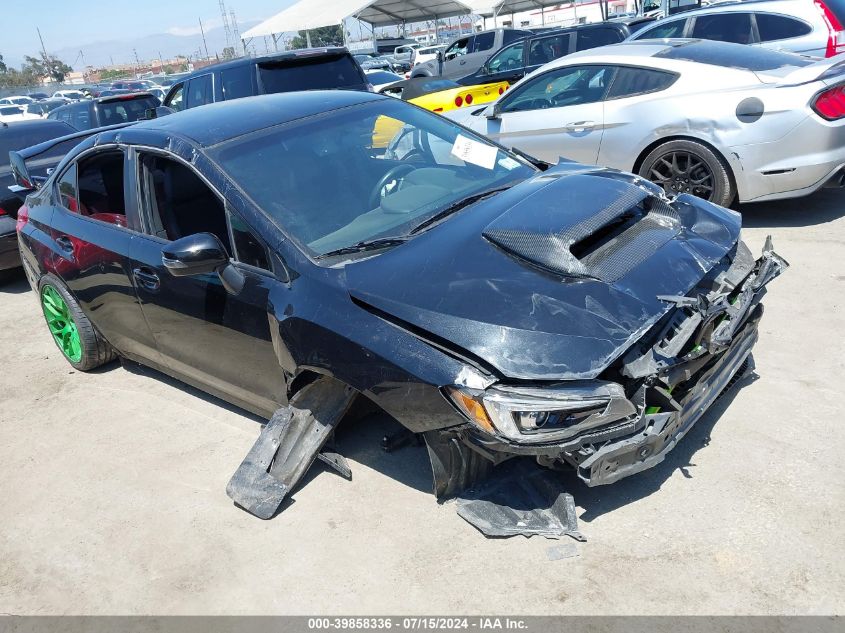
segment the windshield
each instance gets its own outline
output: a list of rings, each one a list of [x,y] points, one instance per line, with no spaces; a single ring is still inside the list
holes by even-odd
[[[230,141],[213,150],[212,155],[236,184],[310,254],[316,256],[378,238],[406,236],[416,227],[463,200],[483,192],[515,184],[534,173],[526,163],[446,119],[397,100],[384,99],[328,112],[266,129]]]

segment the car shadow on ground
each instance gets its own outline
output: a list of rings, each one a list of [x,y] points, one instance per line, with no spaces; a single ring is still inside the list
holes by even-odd
[[[782,227],[802,227],[823,224],[836,220],[843,215],[843,189],[823,189],[809,197],[790,199],[761,203],[740,205],[738,210],[742,215],[743,226],[751,228]]]
[[[260,416],[251,413],[224,400],[192,386],[153,368],[123,358],[118,362],[110,363],[100,368],[104,371],[109,371],[117,367],[121,366],[127,371],[136,375],[142,376],[157,380],[204,401],[239,415],[263,425],[267,420]],[[260,430],[257,426],[256,433]]]
[[[0,295],[5,294],[23,294],[32,290],[25,276],[22,268],[4,271],[0,271]]]

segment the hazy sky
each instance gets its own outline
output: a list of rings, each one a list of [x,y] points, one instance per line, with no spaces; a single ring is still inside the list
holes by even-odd
[[[35,1],[15,0],[1,0],[0,19],[5,26],[0,43],[0,53],[10,65],[19,66],[25,54],[34,55],[40,48],[36,27],[40,28],[48,52],[105,40],[132,38],[161,33],[180,35],[198,33],[198,17],[206,29],[222,26],[218,0],[39,0]],[[239,22],[267,18],[292,4],[295,0],[226,0],[227,10],[234,10]],[[67,63],[73,64],[74,60],[66,59]]]

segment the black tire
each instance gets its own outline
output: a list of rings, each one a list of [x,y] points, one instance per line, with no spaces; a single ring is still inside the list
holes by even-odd
[[[67,361],[76,369],[82,371],[89,371],[101,366],[115,359],[117,355],[115,351],[102,335],[97,331],[83,312],[73,297],[59,278],[49,273],[41,278],[38,284],[39,303],[41,303],[45,286],[49,286],[59,294],[67,306],[69,315],[75,325],[79,336],[81,351],[81,358],[76,362],[66,354],[55,340],[57,346]]]
[[[688,193],[726,207],[736,199],[736,190],[728,167],[723,158],[702,143],[690,140],[674,140],[663,143],[651,151],[640,163],[639,175],[663,187],[669,195]]]

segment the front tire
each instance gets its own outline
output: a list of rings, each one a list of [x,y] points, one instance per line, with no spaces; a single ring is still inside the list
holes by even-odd
[[[639,175],[659,185],[670,195],[685,193],[697,196],[719,205],[727,207],[733,202],[736,196],[736,191],[730,176],[729,169],[724,160],[704,144],[689,140],[674,140],[661,144],[649,153],[640,164]]]
[[[82,371],[90,371],[116,358],[116,353],[106,340],[98,333],[62,282],[52,274],[47,274],[39,281],[38,288],[39,298],[46,323],[55,343],[66,359],[75,369]]]

